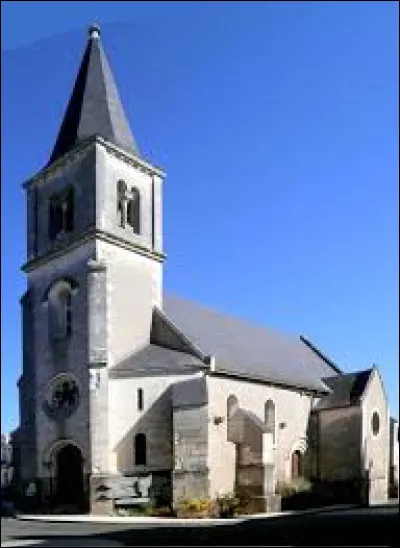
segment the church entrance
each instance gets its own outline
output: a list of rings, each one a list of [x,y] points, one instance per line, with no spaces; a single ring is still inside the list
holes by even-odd
[[[83,461],[81,452],[75,445],[69,444],[59,449],[56,455],[56,496],[57,504],[69,506],[79,506],[83,503],[84,494]]]

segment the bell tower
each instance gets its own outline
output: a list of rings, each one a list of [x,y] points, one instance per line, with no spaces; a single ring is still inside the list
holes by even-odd
[[[23,331],[23,372],[19,382],[20,402],[21,473],[25,488],[34,485],[40,499],[96,505],[95,487],[108,472],[108,426],[109,418],[108,395],[108,370],[149,342],[153,305],[162,306],[162,268],[164,257],[162,246],[162,193],[163,171],[142,158],[125,115],[111,70],[101,44],[99,26],[93,25],[89,30],[89,38],[63,120],[48,163],[41,171],[25,183],[27,210],[27,263],[22,267],[27,276],[27,291],[21,300]],[[58,475],[68,473],[68,462],[72,467],[70,472],[82,478],[72,486]]]

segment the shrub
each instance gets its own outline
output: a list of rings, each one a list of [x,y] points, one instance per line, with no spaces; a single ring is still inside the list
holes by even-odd
[[[216,500],[219,517],[225,518],[226,517],[233,517],[240,506],[240,498],[232,494],[226,494],[224,495],[217,496]]]
[[[177,513],[178,517],[204,517],[208,516],[211,510],[212,502],[208,499],[204,499],[193,498],[189,499],[184,499],[179,502],[177,506]]]
[[[120,507],[116,508],[116,514],[120,516],[127,517],[131,517],[150,516],[152,515],[153,507],[150,505],[136,505],[130,506]]]
[[[175,517],[175,513],[170,506],[160,506],[162,507],[153,508],[152,511],[151,516],[156,517]]]
[[[235,514],[248,514],[253,512],[250,507],[251,499],[251,493],[244,487],[238,487],[236,493],[236,497],[238,500],[238,504],[235,510]]]
[[[283,498],[287,498],[293,496],[296,492],[295,486],[291,484],[283,482],[278,482],[276,486],[275,493],[279,495]]]
[[[312,489],[312,485],[310,481],[305,478],[299,478],[295,480],[294,480],[292,484],[294,488],[296,493],[304,492],[309,491]]]
[[[287,498],[292,496],[298,493],[310,492],[313,488],[312,483],[308,480],[304,478],[298,478],[290,482],[278,482],[274,493],[281,495],[282,498]]]

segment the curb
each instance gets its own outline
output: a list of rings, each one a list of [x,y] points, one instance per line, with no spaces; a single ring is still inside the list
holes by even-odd
[[[298,515],[316,514],[341,510],[342,511],[359,508],[359,505],[353,504],[348,505],[335,505],[310,509],[257,514],[247,515],[236,518],[231,518],[227,519],[221,518],[172,518],[152,517],[104,516],[82,515],[58,515],[54,516],[50,515],[17,515],[16,519],[22,521],[31,521],[61,523],[105,523],[160,524],[168,524],[183,525],[192,524],[203,525],[212,524],[226,525],[245,522],[249,520],[273,518]]]

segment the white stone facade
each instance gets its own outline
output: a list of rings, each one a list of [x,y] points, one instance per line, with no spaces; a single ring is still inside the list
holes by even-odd
[[[166,489],[173,504],[183,497],[216,497],[248,482],[261,496],[273,494],[278,483],[287,483],[307,474],[315,480],[335,482],[359,480],[368,471],[371,488],[370,501],[379,502],[387,497],[390,467],[398,468],[398,432],[392,432],[386,396],[378,371],[374,368],[360,397],[319,409],[315,405],[331,390],[322,382],[325,376],[339,377],[343,375],[325,356],[308,347],[297,354],[299,340],[288,342],[287,357],[279,361],[279,338],[270,356],[264,356],[264,347],[255,345],[260,355],[253,363],[265,369],[261,377],[246,368],[246,359],[253,350],[250,340],[239,353],[245,372],[230,372],[228,363],[184,334],[184,325],[175,325],[163,312],[163,180],[164,172],[96,133],[67,151],[56,162],[26,184],[28,220],[27,292],[21,301],[23,318],[23,373],[19,384],[21,413],[20,440],[22,483],[37,482],[42,501],[62,491],[69,492],[60,470],[68,470],[65,454],[76,457],[74,474],[82,474],[82,482],[77,484],[94,512],[110,511],[118,492],[125,490],[129,499],[137,495],[154,498]],[[73,188],[73,230],[59,232],[54,240],[49,233],[52,217],[49,211],[54,195]],[[51,290],[60,283],[65,285],[59,312],[70,331],[61,340],[52,339]],[[135,225],[125,222],[125,198],[120,202],[120,183],[138,198]],[[51,416],[50,410],[61,402],[69,414]],[[71,384],[54,389],[54,380],[67,378]],[[286,366],[293,378],[282,375],[278,368]],[[160,311],[157,329],[152,330],[156,311]],[[66,209],[54,209],[66,221]],[[312,368],[314,373],[313,384],[306,384]],[[223,340],[221,345],[229,348],[230,340]],[[141,480],[144,491],[136,486]],[[205,333],[208,326],[198,326]]]

